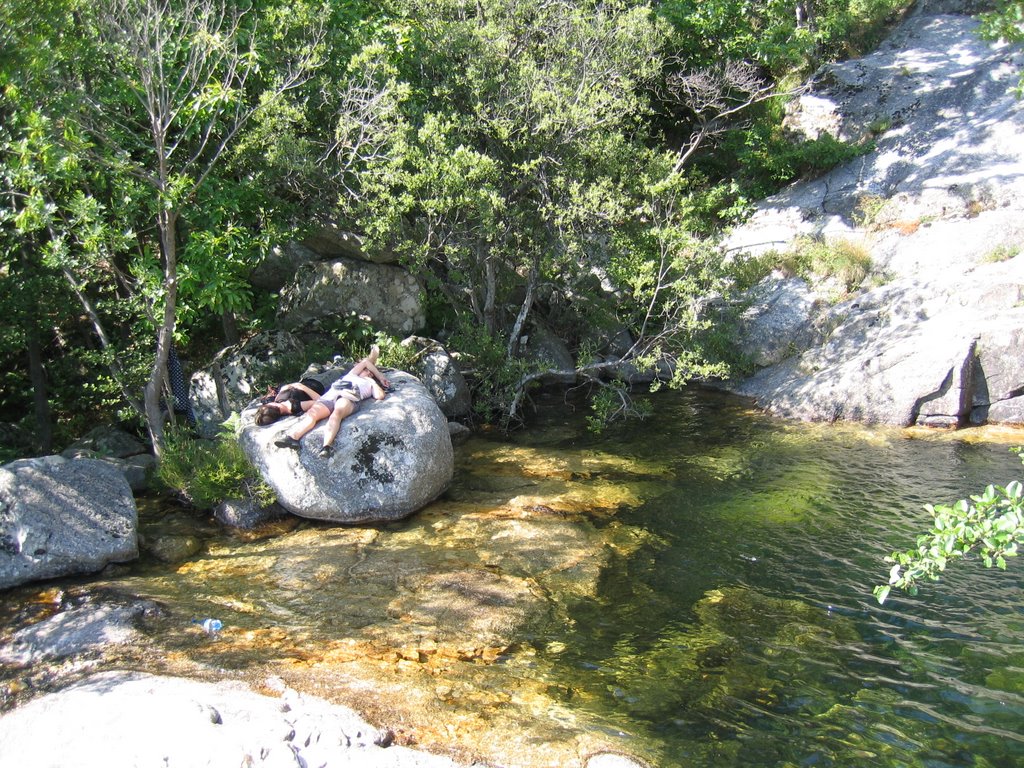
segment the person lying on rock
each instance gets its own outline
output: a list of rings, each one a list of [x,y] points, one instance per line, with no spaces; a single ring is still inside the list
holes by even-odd
[[[345,375],[333,383],[327,391],[314,402],[299,422],[274,443],[277,447],[299,450],[301,438],[315,427],[317,423],[326,418],[328,423],[323,447],[317,455],[326,459],[334,453],[333,443],[344,419],[358,411],[362,401],[371,397],[378,401],[383,399],[391,385],[375,366],[380,350],[375,344],[369,355],[358,363]]]
[[[283,385],[277,391],[276,395],[271,395],[265,399],[258,409],[255,418],[256,424],[262,426],[272,424],[282,417],[302,414],[309,410],[317,399],[325,393],[327,386],[323,382],[311,377],[307,377],[298,382]]]
[[[283,417],[302,415],[311,408],[315,401],[325,393],[329,386],[351,370],[348,366],[329,368],[319,373],[304,376],[300,381],[272,388],[266,396],[260,399],[260,404],[255,417],[255,423],[260,426],[268,426]],[[335,364],[339,363],[341,358],[335,357]]]

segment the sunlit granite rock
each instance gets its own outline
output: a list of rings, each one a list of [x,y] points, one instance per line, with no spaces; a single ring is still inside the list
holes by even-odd
[[[211,766],[359,765],[368,768],[459,768],[450,758],[390,745],[390,734],[371,725],[352,711],[319,698],[284,689],[280,698],[258,694],[244,686],[227,682],[216,684],[130,672],[111,672],[94,675],[62,691],[51,693],[0,717],[0,762],[6,765],[124,766],[128,765]]]
[[[254,424],[254,409],[242,412],[241,444],[247,455],[276,494],[280,504],[294,514],[309,518],[345,523],[371,523],[398,520],[411,514],[441,495],[452,480],[454,464],[452,444],[447,419],[418,379],[399,370],[387,373],[394,389],[383,401],[365,400],[358,412],[343,421],[330,458],[321,458],[317,455],[323,445],[326,419],[302,439],[301,451],[276,447],[273,442],[297,423],[295,416],[261,428]]]
[[[0,468],[0,589],[37,580],[98,571],[109,563],[132,560],[138,556],[137,511],[132,491],[123,473],[105,462],[91,458],[69,459],[57,456],[14,461]]]

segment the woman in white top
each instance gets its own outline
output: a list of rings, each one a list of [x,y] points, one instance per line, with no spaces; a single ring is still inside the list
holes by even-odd
[[[279,447],[299,450],[301,446],[300,440],[320,421],[326,418],[328,422],[323,446],[317,455],[327,459],[334,453],[333,444],[343,420],[358,411],[362,401],[371,397],[379,401],[384,399],[389,383],[375,366],[380,350],[374,345],[369,356],[360,361],[345,375],[333,383],[306,412],[302,419],[291,430],[274,442]]]

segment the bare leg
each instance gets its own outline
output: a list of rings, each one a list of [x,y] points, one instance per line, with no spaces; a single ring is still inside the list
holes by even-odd
[[[323,447],[321,450],[321,456],[330,456],[333,451],[333,443],[339,431],[342,421],[353,413],[354,409],[354,402],[343,396],[336,401],[335,408],[328,420]]]
[[[300,439],[312,429],[321,420],[330,416],[331,412],[328,406],[322,403],[316,402],[305,414],[300,421],[288,434],[295,439]]]

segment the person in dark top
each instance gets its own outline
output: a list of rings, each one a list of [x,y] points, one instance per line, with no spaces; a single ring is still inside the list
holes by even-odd
[[[380,349],[374,344],[369,356],[360,361],[345,375],[333,383],[330,387],[309,409],[302,419],[286,433],[274,442],[277,447],[300,450],[302,437],[316,426],[318,422],[327,419],[328,423],[323,446],[317,456],[329,459],[334,453],[333,443],[343,420],[357,412],[362,401],[371,398],[382,401],[392,385],[375,366]]]
[[[278,388],[276,394],[267,396],[257,411],[255,419],[257,425],[264,426],[271,424],[283,417],[303,414],[311,408],[314,402],[324,394],[332,383],[346,374],[351,369],[342,368],[338,369],[330,369],[322,373],[305,377],[298,382],[286,384]]]

